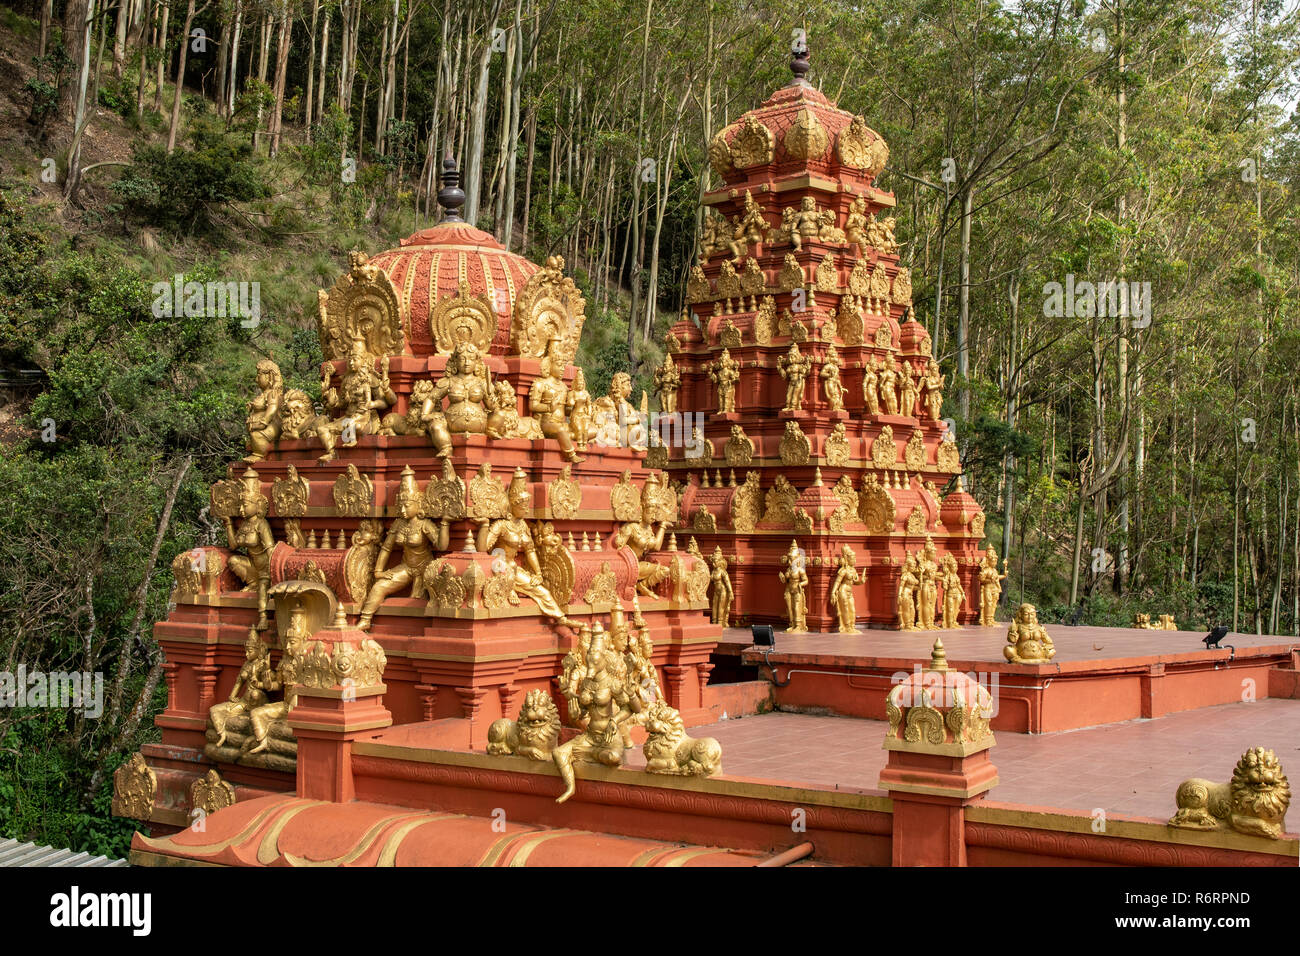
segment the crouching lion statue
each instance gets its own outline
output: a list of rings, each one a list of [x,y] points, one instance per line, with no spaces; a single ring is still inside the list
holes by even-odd
[[[1222,783],[1196,778],[1186,780],[1179,785],[1176,794],[1177,811],[1168,824],[1175,827],[1204,830],[1231,828],[1245,834],[1274,839],[1280,838],[1285,829],[1285,817],[1290,801],[1289,783],[1273,750],[1257,747],[1249,750],[1239,759],[1230,782]]]
[[[550,760],[553,748],[557,745],[560,728],[560,720],[558,710],[550,695],[539,689],[529,690],[526,695],[517,721],[502,718],[495,721],[489,726],[487,752],[493,755],[515,754],[535,760],[542,761]]]
[[[648,735],[643,748],[647,771],[653,773],[699,776],[708,776],[721,771],[721,745],[712,737],[692,738],[685,733],[683,721],[678,711],[661,700],[657,700],[648,708],[644,724]]]

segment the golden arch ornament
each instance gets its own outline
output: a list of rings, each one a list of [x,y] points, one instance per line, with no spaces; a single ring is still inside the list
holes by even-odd
[[[566,366],[573,363],[585,319],[585,300],[572,278],[563,274],[564,262],[563,257],[553,256],[548,258],[544,267],[531,276],[516,298],[512,315],[511,346],[519,355],[539,359],[547,354],[549,343],[558,339],[558,345],[551,347],[551,355],[563,361]],[[557,375],[563,370],[555,369]]]
[[[318,332],[324,357],[328,360],[346,359],[350,354],[352,341],[359,339],[365,343],[366,352],[372,356],[400,354],[405,350],[405,320],[398,291],[388,275],[380,267],[370,264],[366,254],[354,250],[350,255],[350,271],[340,276],[331,291],[319,290]]]
[[[438,354],[449,355],[460,344],[471,344],[477,347],[481,353],[486,354],[496,333],[497,320],[493,305],[486,295],[472,293],[468,282],[460,281],[457,295],[445,296],[436,306],[430,316],[430,332]]]

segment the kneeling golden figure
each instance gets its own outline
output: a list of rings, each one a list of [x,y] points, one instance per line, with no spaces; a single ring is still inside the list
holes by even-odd
[[[403,470],[397,497],[397,505],[400,515],[385,536],[374,566],[374,579],[362,605],[357,625],[362,631],[371,628],[373,616],[387,597],[409,586],[415,598],[423,594],[423,571],[432,560],[434,552],[448,550],[449,524],[445,518],[436,524],[423,516],[424,499],[416,482],[413,470],[408,466]],[[402,559],[399,565],[389,570],[386,566],[394,547],[401,548]]]

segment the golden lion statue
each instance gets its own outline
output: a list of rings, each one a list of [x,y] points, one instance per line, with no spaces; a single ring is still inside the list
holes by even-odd
[[[1204,830],[1231,828],[1245,834],[1275,839],[1280,838],[1285,829],[1285,817],[1290,801],[1289,783],[1273,750],[1257,747],[1249,750],[1239,759],[1229,784],[1194,778],[1186,780],[1179,785],[1176,794],[1177,811],[1168,824],[1175,827]]]
[[[561,724],[558,710],[551,696],[543,690],[535,689],[526,694],[517,722],[502,717],[492,723],[488,731],[487,753],[494,755],[515,754],[539,761],[550,760],[553,749],[557,743]]]
[[[679,712],[662,700],[656,700],[647,710],[644,723],[648,736],[643,748],[647,771],[653,773],[699,776],[708,776],[721,771],[721,747],[716,739],[709,737],[696,739],[687,735]]]

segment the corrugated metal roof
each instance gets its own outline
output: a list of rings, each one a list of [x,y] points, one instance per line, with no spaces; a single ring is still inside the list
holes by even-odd
[[[75,853],[72,850],[41,846],[33,843],[24,843],[11,839],[0,838],[0,867],[123,867],[128,865],[127,861],[119,859],[115,860],[100,856],[93,856],[85,852]]]

